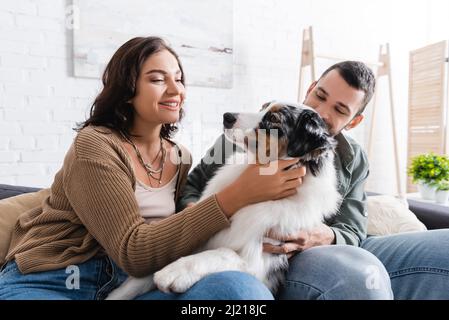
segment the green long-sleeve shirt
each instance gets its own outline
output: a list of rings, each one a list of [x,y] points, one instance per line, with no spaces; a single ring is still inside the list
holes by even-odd
[[[338,182],[338,189],[343,198],[338,214],[325,223],[331,227],[335,235],[335,243],[353,245],[359,246],[362,240],[366,239],[367,225],[367,219],[366,196],[364,189],[364,185],[369,174],[369,170],[367,156],[360,146],[352,139],[340,133],[335,137],[338,143],[336,151],[335,166],[337,170]],[[186,185],[182,195],[178,203],[178,209],[183,209],[189,202],[197,202],[207,183],[213,176],[218,168],[222,166],[224,160],[236,150],[235,146],[221,135],[212,147],[207,151],[206,155],[188,176]]]

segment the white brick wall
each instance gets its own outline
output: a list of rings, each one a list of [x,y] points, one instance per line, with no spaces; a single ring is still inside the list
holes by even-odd
[[[35,149],[35,138],[32,136],[16,136],[11,138],[10,143],[10,149],[14,151],[18,150],[22,150],[26,151],[27,150],[31,150]]]
[[[10,139],[6,137],[0,137],[0,151],[4,151],[8,149],[9,149],[9,143]]]
[[[0,151],[0,163],[15,163],[19,161],[20,159],[20,154],[19,152],[9,151]],[[8,175],[10,174],[5,174],[7,173],[5,170],[4,175]]]
[[[70,34],[65,28],[66,6],[68,2],[64,0],[22,0],[16,1],[8,0],[0,2],[0,179],[0,183],[9,183],[26,185],[47,186],[51,184],[54,175],[60,166],[74,135],[71,129],[76,123],[84,119],[90,102],[98,91],[99,81],[73,78],[70,73],[71,68],[71,45]]]
[[[38,136],[36,139],[36,150],[48,151],[49,150],[54,151],[58,150],[59,146],[59,139],[57,135],[41,135],[43,136]]]
[[[363,6],[357,0],[348,0],[344,2],[301,0],[234,0],[234,85],[232,89],[189,87],[186,115],[176,139],[192,150],[194,161],[198,161],[220,132],[222,113],[234,110],[257,110],[262,103],[272,99],[296,100],[302,29],[309,25],[314,25],[316,46],[318,51],[339,56],[358,57],[376,60],[379,44],[390,41],[392,46],[395,99],[398,110],[402,171],[405,165],[408,51],[436,40],[435,35],[449,37],[447,32],[443,34],[440,30],[449,30],[447,19],[432,19],[442,13],[438,6],[447,6],[447,0],[418,0],[407,2],[407,14],[401,15],[403,2],[385,0],[373,1],[363,0]],[[64,0],[2,0],[0,4],[0,182],[33,186],[49,186],[53,179],[75,134],[72,128],[86,117],[93,99],[100,89],[100,80],[76,78],[72,77],[72,37],[69,30],[65,29],[66,6],[72,2]],[[371,190],[394,191],[394,170],[391,152],[382,152],[392,144],[386,106],[388,100],[381,98],[380,124],[376,138],[377,158],[371,163]],[[366,127],[362,127],[352,134],[364,144]],[[318,73],[332,62],[318,61]],[[381,96],[386,94],[386,86],[380,84]],[[431,12],[430,16],[424,18],[421,12]]]
[[[36,1],[30,0],[18,0],[16,1],[3,1],[2,4],[2,11],[5,11],[5,13],[23,14],[32,15],[36,15],[37,13],[37,6]]]
[[[4,137],[2,138],[7,138],[12,135],[16,135],[21,134],[21,128],[19,123],[17,122],[13,123],[9,123],[4,121],[0,121],[0,136]]]

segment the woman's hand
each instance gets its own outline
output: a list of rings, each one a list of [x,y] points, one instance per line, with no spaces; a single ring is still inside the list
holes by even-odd
[[[290,160],[279,160],[271,162],[266,165],[250,165],[240,176],[235,182],[238,188],[246,194],[246,198],[247,204],[270,200],[277,200],[294,194],[297,192],[297,188],[302,184],[302,179],[306,173],[305,167],[300,167],[286,171],[284,169],[297,163],[299,159],[295,158]]]
[[[289,170],[283,170],[286,168],[297,163],[299,159],[295,158],[290,160],[279,160],[271,162],[266,165],[254,164],[250,165],[242,173],[239,178],[216,195],[218,201],[225,214],[229,217],[233,215],[236,211],[245,206],[254,203],[271,200],[275,200],[290,196],[297,192],[296,188],[300,186],[303,178],[306,173],[305,167],[301,167]]]

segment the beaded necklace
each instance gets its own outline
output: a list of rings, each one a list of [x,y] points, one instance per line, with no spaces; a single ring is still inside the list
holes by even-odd
[[[159,186],[162,180],[166,157],[166,150],[164,146],[162,137],[160,137],[160,149],[151,163],[146,163],[143,158],[139,150],[132,140],[123,135],[122,135],[127,142],[131,144],[136,153],[138,159],[141,164],[144,168],[150,181],[150,185],[153,187],[151,184],[151,178],[158,181]],[[152,165],[156,160],[162,151],[162,157],[160,165],[158,169],[153,169]]]

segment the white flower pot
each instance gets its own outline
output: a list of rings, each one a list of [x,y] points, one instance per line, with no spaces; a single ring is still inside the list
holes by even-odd
[[[448,200],[449,196],[449,190],[437,190],[435,194],[435,198],[436,202],[442,204],[446,204]]]
[[[418,183],[417,187],[422,199],[429,200],[435,200],[436,188],[427,184],[423,183]]]

